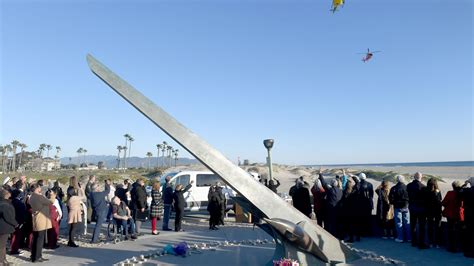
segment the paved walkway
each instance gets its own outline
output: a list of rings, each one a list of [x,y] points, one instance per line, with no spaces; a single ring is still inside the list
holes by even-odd
[[[136,241],[126,241],[115,244],[106,241],[100,244],[88,244],[93,226],[89,225],[89,233],[83,241],[79,241],[80,248],[72,248],[65,246],[67,240],[61,239],[61,247],[55,250],[44,250],[44,257],[50,260],[43,265],[61,265],[65,266],[82,265],[112,265],[134,257],[138,257],[142,254],[147,254],[159,252],[168,244],[172,245],[184,241],[192,246],[205,244],[218,247],[204,250],[200,249],[187,257],[182,257],[170,255],[161,256],[148,261],[145,265],[223,265],[227,266],[248,265],[264,265],[271,261],[275,247],[273,243],[257,243],[257,241],[272,240],[267,234],[257,227],[250,225],[230,222],[224,227],[217,231],[209,231],[205,215],[195,215],[186,218],[186,222],[183,226],[186,232],[161,232],[159,236],[151,235],[150,223],[145,223],[142,228],[145,234]],[[418,250],[410,245],[397,243],[392,240],[385,240],[378,238],[363,238],[361,242],[357,242],[351,245],[358,250],[363,258],[350,265],[414,265],[418,266],[427,265],[453,265],[460,266],[474,265],[474,259],[465,258],[461,253],[453,254],[441,249]],[[29,252],[25,252],[18,256],[8,256],[8,260],[18,265],[29,265]],[[224,241],[233,242],[246,242],[243,244],[230,246],[224,245]]]

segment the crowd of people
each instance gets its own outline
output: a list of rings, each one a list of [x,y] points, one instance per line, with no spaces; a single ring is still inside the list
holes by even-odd
[[[413,180],[408,185],[404,176],[400,175],[396,176],[396,184],[390,188],[390,180],[383,180],[379,186],[374,189],[364,173],[356,175],[348,175],[343,171],[343,175],[326,181],[321,172],[312,187],[301,177],[296,180],[294,186],[290,188],[289,194],[293,200],[293,206],[308,217],[315,218],[319,226],[323,227],[334,236],[347,242],[360,241],[361,237],[374,235],[374,228],[379,228],[384,239],[390,238],[397,242],[410,242],[412,246],[422,249],[433,248],[438,248],[443,244],[449,252],[463,251],[466,257],[474,257],[474,177],[462,183],[458,180],[452,183],[453,190],[449,191],[443,198],[439,189],[437,179],[431,178],[423,185],[423,175],[419,172],[414,175]],[[447,218],[446,229],[447,239],[445,240],[442,231],[442,217]],[[372,218],[373,208],[378,225],[373,225]],[[374,205],[374,194],[378,196]],[[310,191],[313,197],[313,203],[310,198]]]
[[[375,226],[372,226],[373,209],[383,238],[402,243],[409,242],[414,246],[423,249],[443,245],[451,252],[463,251],[466,257],[474,257],[474,177],[463,183],[456,181],[452,183],[452,189],[443,198],[435,178],[430,178],[424,185],[422,173],[416,173],[408,185],[404,176],[398,175],[394,186],[390,187],[390,180],[383,180],[375,190],[363,172],[357,175],[348,175],[343,171],[342,175],[327,181],[321,170],[312,187],[301,176],[290,189],[289,194],[292,198],[293,206],[307,216],[316,220],[318,224],[336,237],[347,242],[360,241],[361,237],[373,235]],[[165,180],[165,184],[155,181],[152,185],[151,193],[147,195],[144,179],[139,178],[133,183],[129,180],[114,185],[109,179],[100,184],[92,174],[83,189],[79,179],[72,175],[65,193],[58,181],[47,185],[41,180],[36,181],[22,176],[18,178],[6,178],[0,190],[0,262],[7,265],[6,257],[7,243],[11,255],[20,254],[22,248],[31,250],[31,262],[41,262],[48,261],[42,255],[43,248],[54,249],[59,248],[60,223],[68,223],[68,241],[67,246],[75,248],[79,246],[76,241],[78,232],[84,232],[88,222],[96,222],[90,242],[95,243],[100,242],[100,234],[105,222],[114,224],[126,240],[134,240],[143,234],[141,227],[144,221],[151,220],[151,233],[158,236],[157,221],[162,219],[162,231],[170,231],[169,222],[172,208],[175,212],[175,231],[183,231],[182,222],[185,205],[184,195],[192,186],[192,181],[185,186],[181,184],[173,185],[168,176]],[[218,230],[218,226],[224,224],[226,201],[221,184],[211,185],[208,194],[209,230]],[[276,193],[280,182],[276,179],[264,184]],[[441,228],[442,217],[446,218],[447,239],[445,241]],[[147,203],[147,196],[151,196],[151,204]],[[374,205],[374,195],[378,196]]]
[[[58,181],[48,185],[42,180],[28,179],[24,176],[4,179],[3,185],[0,190],[0,265],[8,265],[6,258],[7,245],[10,255],[20,255],[23,249],[31,251],[31,262],[43,262],[48,260],[42,256],[42,248],[55,249],[59,247],[60,227],[61,223],[67,223],[67,247],[78,248],[77,235],[86,231],[87,223],[96,222],[90,241],[92,244],[100,242],[100,234],[104,224],[112,223],[125,240],[133,241],[143,234],[141,227],[143,222],[151,219],[152,235],[158,235],[157,221],[163,219],[162,231],[171,231],[168,224],[173,205],[175,213],[175,231],[183,231],[181,227],[185,204],[183,194],[192,187],[192,182],[185,187],[179,184],[175,188],[168,177],[163,185],[158,181],[153,181],[151,193],[147,194],[145,187],[145,179],[139,178],[133,184],[130,180],[126,180],[121,184],[112,184],[111,180],[105,180],[102,185],[97,181],[95,176],[91,175],[87,180],[86,186],[82,186],[79,179],[74,176],[70,177],[68,186],[64,194],[63,189]],[[210,216],[218,218],[212,219],[212,230],[216,229],[218,224],[223,224],[222,207],[222,199],[219,193],[219,186],[213,186],[214,191],[209,193],[211,199],[215,193],[218,198],[216,205],[220,210],[212,209]],[[151,197],[151,203],[147,202],[147,197]]]

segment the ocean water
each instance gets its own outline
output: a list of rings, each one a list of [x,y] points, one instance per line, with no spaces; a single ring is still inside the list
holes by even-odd
[[[363,164],[334,164],[324,165],[327,166],[360,166],[383,167],[413,167],[411,166],[420,167],[474,167],[474,161],[450,161],[448,162],[421,162],[399,163],[385,163]],[[319,165],[308,165],[311,167],[319,167]]]

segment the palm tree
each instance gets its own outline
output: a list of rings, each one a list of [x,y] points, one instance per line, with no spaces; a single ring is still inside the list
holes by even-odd
[[[1,161],[2,168],[2,172],[5,172],[5,166],[4,164],[5,160],[5,156],[6,150],[4,146],[0,145]]]
[[[165,152],[168,146],[167,142],[165,141],[163,141],[162,148],[162,154],[163,152],[162,157],[163,167],[165,167]]]
[[[172,162],[175,150],[172,148],[171,148],[169,156],[169,160],[170,168],[172,166]]]
[[[18,145],[21,149],[21,154],[19,160],[19,165],[17,166],[21,167],[23,155],[24,153],[24,149],[27,148],[27,145],[23,143],[21,143]]]
[[[47,153],[47,157],[49,157],[49,153],[52,148],[52,145],[48,144],[46,145]]]
[[[178,156],[178,154],[179,150],[177,149],[176,148],[174,153],[175,159],[175,168],[177,166]]]
[[[117,148],[118,152],[117,165],[117,169],[121,168],[120,167],[120,163],[121,159],[120,155],[122,150],[122,146],[118,145]]]
[[[12,171],[16,172],[16,150],[18,146],[20,143],[19,141],[15,140],[14,140],[11,142],[13,154],[12,159]]]
[[[157,167],[159,167],[159,156],[162,145],[160,144],[158,144],[156,145],[157,149]]]
[[[61,147],[60,146],[56,146],[55,149],[56,149],[56,153],[55,158],[59,158],[59,154],[61,150]]]
[[[126,151],[128,147],[128,141],[131,136],[127,133],[123,135],[125,139],[125,150],[124,148],[125,152],[123,157],[124,159],[124,164],[123,162],[124,168],[125,170],[126,166],[126,158],[127,154]]]
[[[12,146],[11,148],[10,144],[8,144],[4,146],[6,153],[6,161],[7,159],[6,164],[7,172],[8,172],[11,166],[11,161],[10,163],[9,155],[12,150]]]
[[[129,149],[125,146],[122,146],[122,150],[124,151],[124,155],[123,157],[124,159],[123,166],[125,172],[126,163],[125,159],[126,160],[127,149]]]
[[[166,155],[167,159],[166,164],[169,166],[167,167],[171,167],[170,158],[171,150],[174,148],[169,145],[166,147]]]
[[[129,136],[128,140],[129,142],[128,153],[128,157],[130,160],[131,146],[131,145],[134,140],[135,139],[131,136]]]
[[[43,152],[46,148],[46,144],[42,143],[44,144],[40,144],[38,151],[39,151],[39,157],[42,158]]]
[[[85,149],[83,149],[83,152],[84,156],[83,154],[84,162],[87,166],[86,156],[87,150]]]
[[[81,164],[80,157],[80,156],[83,152],[83,148],[81,147],[76,151],[78,154],[78,164],[79,168]]]
[[[147,152],[146,155],[148,158],[147,157],[148,163],[148,171],[150,168],[150,160],[153,155],[152,152]]]

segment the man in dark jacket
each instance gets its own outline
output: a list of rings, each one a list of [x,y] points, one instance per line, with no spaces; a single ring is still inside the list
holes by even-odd
[[[343,194],[342,190],[338,187],[336,178],[331,181],[331,185],[327,184],[327,183],[323,177],[322,173],[320,170],[319,179],[326,192],[326,197],[324,209],[325,210],[324,217],[324,223],[325,229],[335,236],[337,234],[336,229],[336,206],[341,199]]]
[[[394,213],[395,225],[397,233],[397,238],[394,240],[397,242],[411,241],[409,226],[410,226],[410,214],[408,208],[409,199],[407,190],[407,186],[405,184],[405,178],[401,175],[397,175],[397,184],[391,188],[389,194],[389,198],[390,204],[394,205]]]
[[[19,251],[20,247],[24,245],[24,241],[25,237],[24,236],[22,227],[26,221],[27,211],[26,206],[23,199],[23,192],[18,189],[13,189],[11,196],[12,200],[12,204],[15,210],[15,217],[18,225],[16,228],[11,240],[10,253],[11,255],[15,255],[20,254]]]
[[[211,186],[208,193],[208,202],[207,211],[208,209],[210,215],[209,224],[209,229],[212,230],[218,230],[217,226],[219,222],[220,208],[221,210],[220,203],[220,198],[217,191],[216,186]]]
[[[185,201],[184,197],[184,193],[185,193],[192,187],[193,181],[191,181],[183,190],[183,186],[180,184],[177,185],[175,191],[173,195],[174,207],[176,213],[175,218],[175,230],[176,232],[183,231],[181,228],[181,224],[184,213]]]
[[[359,230],[360,229],[359,235],[371,235],[371,229],[372,227],[371,222],[371,218],[373,207],[373,200],[374,190],[372,184],[366,181],[366,176],[364,173],[360,173],[359,176],[360,181],[358,185],[357,191],[358,201],[360,212],[360,225]]]
[[[299,178],[298,177],[295,181],[295,184],[291,187],[290,187],[288,195],[292,197],[293,197],[294,193],[296,190],[297,189],[296,184],[298,182]],[[268,187],[268,184],[264,185]]]
[[[147,208],[147,198],[144,179],[138,179],[137,184],[134,189],[131,190],[135,193],[132,193],[132,209],[133,217],[135,221],[137,234],[139,235],[139,236],[144,234],[141,231],[141,226],[143,219],[144,213]]]
[[[298,180],[296,186],[297,187],[293,194],[292,200],[293,202],[293,206],[306,216],[310,217],[312,212],[309,191],[304,185],[304,183],[300,180]]]
[[[319,174],[319,179],[321,182],[321,184],[326,191],[326,204],[333,207],[336,206],[342,197],[342,189],[338,188],[336,179],[331,180],[331,185],[327,184],[326,180],[324,179],[322,174]]]
[[[171,210],[171,206],[173,203],[173,190],[172,185],[170,182],[170,176],[167,176],[165,180],[166,182],[163,187],[163,202],[164,206],[163,219],[162,231],[172,231],[169,227],[169,221]]]
[[[269,181],[268,188],[274,192],[275,193],[277,193],[277,189],[280,185],[280,181],[276,179],[275,178],[275,182],[273,179]],[[276,185],[275,183],[276,180]]]
[[[9,200],[11,196],[10,192],[0,187],[0,259],[1,265],[10,265],[6,259],[6,245],[9,235],[14,232],[17,223],[15,219],[15,210],[13,206]]]
[[[91,222],[95,220],[96,213],[94,211],[92,205],[91,198],[91,194],[93,191],[93,187],[92,189],[93,183],[94,185],[96,181],[96,177],[94,175],[90,175],[87,183],[85,189],[85,195],[87,199],[87,218],[88,222]]]
[[[130,206],[127,194],[128,192],[129,194],[132,188],[129,180],[127,179],[125,180],[124,180],[123,184],[121,184],[117,185],[115,193],[115,196],[119,197],[121,201]]]
[[[414,180],[409,184],[407,186],[407,190],[409,198],[410,222],[410,231],[412,239],[412,246],[417,246],[421,249],[425,249],[428,248],[424,240],[426,219],[425,198],[425,186],[422,182],[422,174],[418,172],[414,174]]]
[[[110,191],[110,181],[106,179],[105,187],[105,191],[99,191],[99,185],[96,183],[92,184],[91,188],[92,192],[90,193],[91,201],[92,208],[97,216],[96,223],[94,230],[92,239],[92,243],[99,243],[99,237],[102,225],[106,218],[108,211],[108,204],[106,198]]]
[[[292,197],[297,188],[296,184],[299,180],[303,182],[305,187],[309,188],[309,183],[308,183],[304,180],[304,176],[301,176],[295,180],[295,185],[290,188],[289,192],[289,196],[291,196]],[[267,185],[266,185],[267,187],[269,186]]]
[[[219,206],[220,208],[218,214],[218,225],[224,225],[224,219],[227,201],[224,192],[223,194],[223,189],[220,182],[217,182],[216,187],[216,191],[218,195],[219,201]]]
[[[472,177],[467,181],[466,181],[460,192],[460,197],[463,202],[464,210],[464,219],[466,228],[464,232],[465,236],[464,256],[474,258],[474,177]],[[468,189],[467,184],[471,184]]]

